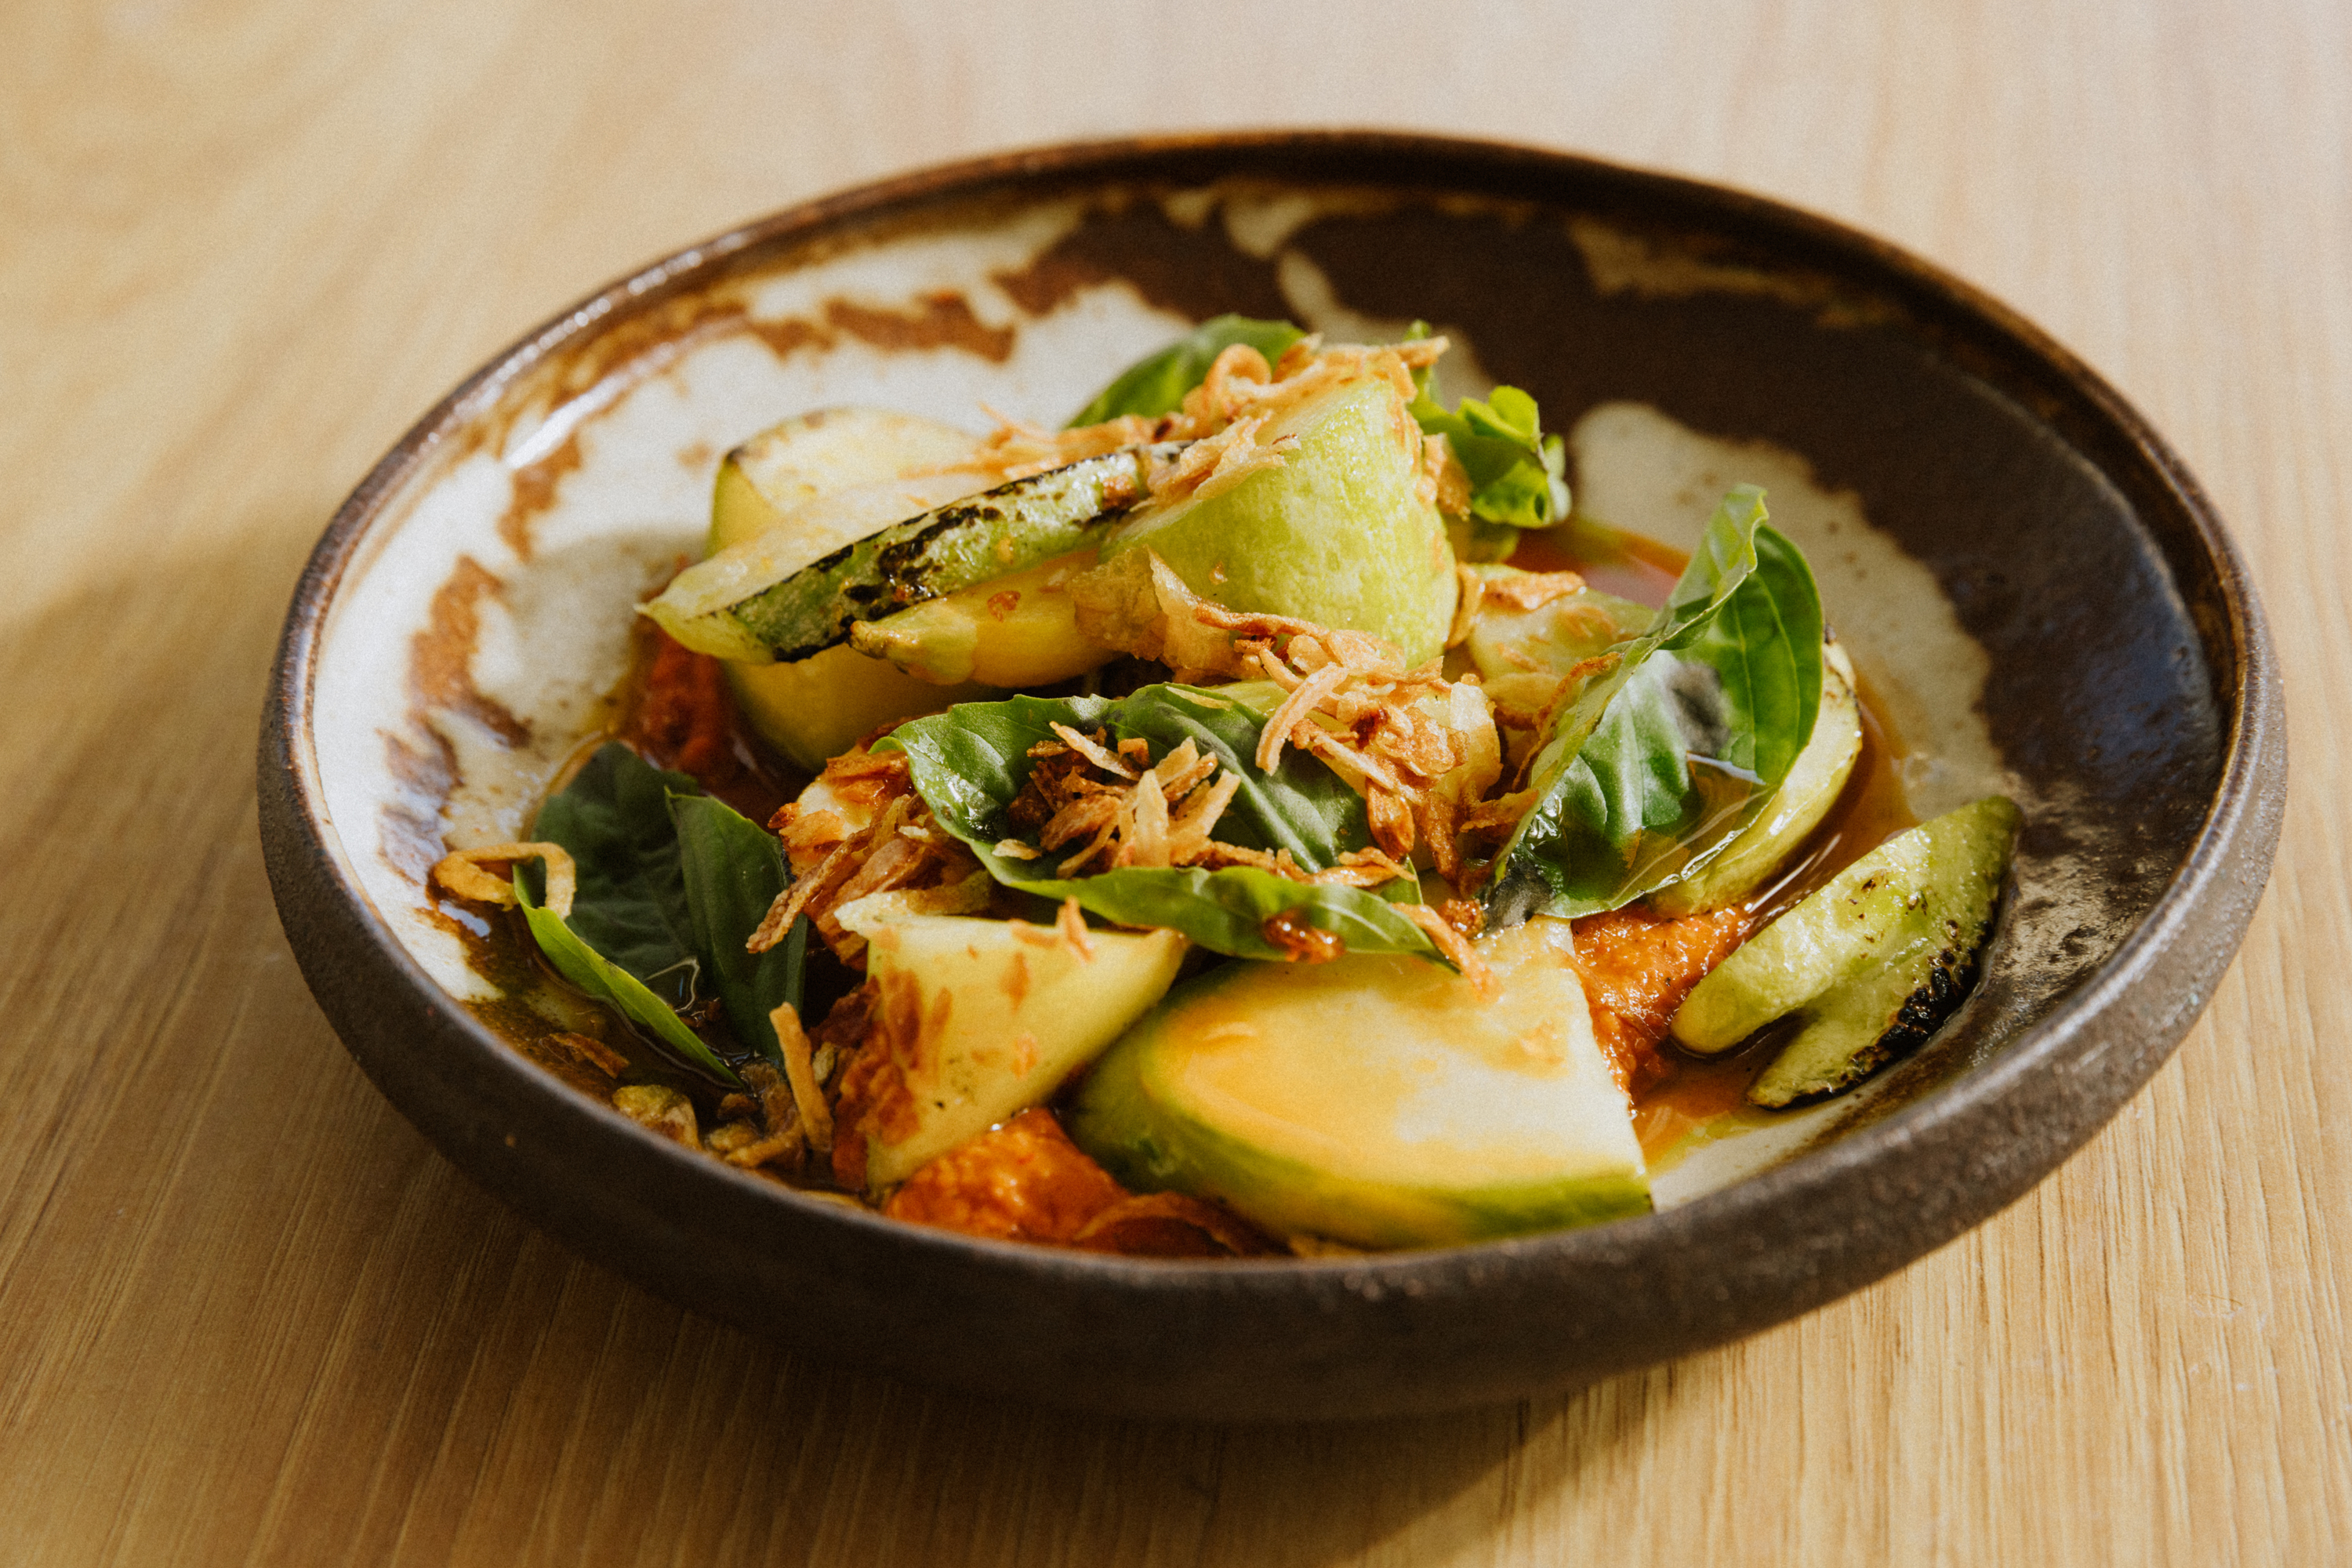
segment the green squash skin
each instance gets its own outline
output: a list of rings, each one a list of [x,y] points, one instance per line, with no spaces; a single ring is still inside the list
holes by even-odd
[[[1929,942],[1924,964],[1915,958],[1855,978],[1825,996],[1809,1012],[1805,1026],[1749,1087],[1748,1102],[1770,1110],[1840,1092],[1924,1043],[1957,1008],[1977,980],[1983,927],[1969,930],[1960,919],[1947,918],[1942,939]]]
[[[795,509],[831,492],[890,479],[923,466],[950,466],[970,458],[979,442],[951,426],[913,416],[858,408],[822,409],[782,422],[730,452],[718,470],[705,555],[715,555],[780,523]],[[766,741],[811,774],[865,735],[889,722],[952,703],[990,699],[994,689],[972,682],[941,688],[835,646],[806,661],[768,662],[764,647],[741,648],[760,662],[725,658],[723,670],[740,714]],[[783,486],[776,494],[763,489],[761,475]]]
[[[1267,435],[1294,428],[1299,442],[1280,466],[1257,472],[1206,500],[1188,499],[1168,508],[1140,510],[1120,525],[1102,547],[1104,561],[1138,546],[1151,548],[1196,594],[1240,612],[1280,615],[1374,634],[1397,645],[1412,665],[1437,655],[1451,624],[1457,585],[1443,516],[1416,494],[1419,464],[1403,460],[1394,422],[1412,423],[1388,384],[1367,380],[1318,397]]]
[[[844,641],[850,626],[1079,549],[1142,495],[1150,460],[1145,449],[1128,448],[1001,486],[882,529],[725,610],[745,637],[780,661],[800,660]],[[1163,458],[1173,451],[1165,447],[1149,450]]]
[[[1553,1181],[1445,1188],[1382,1185],[1334,1177],[1234,1138],[1191,1114],[1153,1071],[1157,1043],[1188,1002],[1226,984],[1244,966],[1230,964],[1173,988],[1157,1008],[1100,1058],[1083,1081],[1065,1121],[1071,1138],[1124,1184],[1138,1191],[1175,1191],[1219,1200],[1276,1236],[1307,1234],[1377,1249],[1445,1246],[1594,1224],[1652,1211],[1646,1179],[1636,1176],[1574,1176]]]
[[[1907,964],[1923,972],[1933,953],[1965,938],[1971,950],[1985,931],[2020,816],[2012,802],[1995,795],[1964,806],[1886,840],[1752,937],[1695,986],[1672,1022],[1673,1036],[1685,1047],[1707,1055],[1725,1050],[1780,1017],[1810,1005],[1860,974]]]
[[[1860,859],[1756,935],[1693,988],[1672,1024],[1674,1037],[1687,1048],[1708,1054],[1727,1048],[1780,1017],[1801,1013],[1803,1025],[1749,1089],[1750,1103],[1773,1109],[1843,1089],[1925,1040],[1956,1009],[1974,983],[2021,816],[2013,802],[1993,795],[1897,835]]]

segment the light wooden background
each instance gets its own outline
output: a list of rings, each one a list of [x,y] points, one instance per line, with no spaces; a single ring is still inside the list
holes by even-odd
[[[2352,1262],[2352,973],[2347,872],[2352,413],[2352,9],[2336,0],[1915,3],[1247,5],[647,5],[269,0],[12,0],[0,5],[0,1563],[2298,1563],[2352,1562],[2352,1394],[2342,1336]],[[336,1045],[292,965],[262,879],[249,771],[267,658],[299,562],[345,489],[446,384],[555,307],[662,251],[787,202],[929,162],[1064,137],[1270,123],[1393,125],[1517,138],[1732,181],[1881,231],[2016,303],[2120,384],[2183,450],[2250,552],[2288,668],[2295,777],[2284,851],[2244,954],[2175,1061],[2090,1149],[1998,1221],[1878,1287],[1769,1335],[1565,1398],[1455,1418],[1317,1431],[1165,1428],[995,1407],[854,1376],[691,1318],[564,1255],[453,1172],[367,1086]]]

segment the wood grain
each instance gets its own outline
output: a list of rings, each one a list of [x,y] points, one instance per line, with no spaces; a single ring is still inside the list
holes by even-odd
[[[2352,933],[2346,821],[2352,628],[2342,604],[2352,473],[2352,13],[2331,0],[2088,5],[1240,5],[983,7],[226,3],[18,4],[0,55],[0,1559],[12,1563],[2316,1563],[2352,1560],[2352,1387],[2343,1342],[2352,1246]],[[2288,671],[2294,786],[2278,872],[2241,960],[2177,1059],[2094,1145],[2000,1219],[1878,1287],[1768,1335],[1561,1399],[1436,1421],[1296,1431],[1140,1426],[994,1406],[862,1378],[688,1317],[563,1254],[453,1173],[370,1090],[337,1047],[291,965],[258,866],[249,773],[263,672],[294,573],[335,502],[412,416],[488,352],[589,287],[678,243],[800,197],[923,163],[1075,135],[1265,123],[1378,123],[1517,138],[1733,181],[1884,232],[2014,302],[2111,375],[2177,442],[2252,560]]]

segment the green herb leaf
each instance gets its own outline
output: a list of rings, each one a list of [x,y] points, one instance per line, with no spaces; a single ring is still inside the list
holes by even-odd
[[[1382,889],[1303,884],[1252,868],[1230,867],[1220,869],[1126,868],[1084,878],[1013,881],[1024,864],[982,853],[983,863],[1006,884],[1053,900],[1076,897],[1082,907],[1118,926],[1174,928],[1205,949],[1239,958],[1288,962],[1295,953],[1266,940],[1266,921],[1284,913],[1340,938],[1349,952],[1416,953],[1442,959],[1420,928],[1394,909]],[[1402,878],[1387,887],[1400,891],[1400,901],[1418,901],[1417,885]]]
[[[1212,319],[1161,351],[1129,367],[1069,421],[1073,428],[1130,415],[1153,417],[1178,410],[1186,394],[1202,383],[1218,355],[1227,347],[1243,342],[1257,349],[1271,365],[1288,346],[1305,334],[1288,321],[1261,321],[1227,313]]]
[[[1589,681],[1557,723],[1530,771],[1538,798],[1505,848],[1486,904],[1490,927],[1512,924],[1535,913],[1571,916],[1613,909],[1699,869],[1768,804],[1811,734],[1821,696],[1822,618],[1817,590],[1801,551],[1767,523],[1761,490],[1743,485],[1717,508],[1689,565],[1647,630],[1612,648],[1615,664]]]
[[[543,952],[568,979],[648,1028],[688,1060],[732,1083],[736,1077],[678,1016],[715,995],[741,1041],[775,1060],[781,1052],[769,1015],[778,1004],[799,1005],[807,933],[797,929],[773,950],[753,956],[744,945],[787,880],[779,846],[766,831],[701,791],[688,775],[656,769],[619,742],[601,747],[567,786],[541,806],[535,832],[570,851],[578,868],[579,889],[568,921],[540,907],[541,873],[520,868],[518,885],[527,890],[526,917]]]
[[[1521,528],[1545,528],[1567,514],[1568,498],[1564,479],[1564,446],[1559,437],[1542,435],[1537,401],[1519,388],[1498,385],[1487,401],[1465,398],[1454,411],[1447,412],[1432,394],[1429,372],[1416,373],[1417,395],[1411,410],[1425,434],[1444,435],[1471,483],[1470,512],[1474,519]]]
[[[675,828],[695,944],[737,1035],[763,1056],[781,1062],[781,1049],[770,1015],[781,1004],[799,1009],[807,932],[800,921],[783,942],[760,955],[748,952],[746,943],[788,881],[777,837],[712,796],[670,793],[667,811]]]
[[[998,882],[1055,900],[1076,897],[1083,908],[1119,924],[1173,928],[1213,952],[1276,961],[1291,956],[1264,935],[1265,921],[1285,912],[1340,937],[1353,952],[1436,953],[1425,935],[1390,902],[1418,900],[1417,884],[1404,877],[1378,890],[1299,883],[1253,868],[1125,868],[1067,879],[1052,875],[1056,856],[1025,860],[995,853],[998,843],[1020,836],[1008,814],[1034,766],[1029,748],[1055,738],[1051,725],[1058,721],[1085,733],[1105,728],[1112,743],[1139,736],[1150,741],[1155,762],[1189,738],[1243,782],[1215,829],[1220,841],[1262,850],[1287,849],[1301,868],[1317,871],[1371,842],[1361,799],[1323,764],[1292,750],[1271,773],[1254,763],[1259,731],[1283,693],[1269,683],[1243,683],[1209,692],[1175,685],[1150,686],[1126,699],[1015,697],[1000,702],[966,704],[903,725],[874,749],[907,753],[914,783],[941,825],[970,847]]]
[[[542,804],[534,831],[541,838],[561,844],[575,859],[580,881],[569,925],[596,952],[625,969],[671,1006],[684,1011],[701,998],[702,971],[668,800],[670,793],[699,794],[699,787],[688,775],[655,769],[619,742],[598,749],[563,790]]]
[[[587,995],[608,1005],[649,1031],[685,1059],[731,1086],[740,1082],[734,1071],[714,1054],[667,1004],[625,969],[599,953],[551,910],[541,907],[525,867],[518,866],[513,873],[515,889],[529,926],[542,952],[563,977]]]

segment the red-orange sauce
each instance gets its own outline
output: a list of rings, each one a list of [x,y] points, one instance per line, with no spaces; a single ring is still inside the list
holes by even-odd
[[[720,660],[686,648],[651,623],[640,620],[634,630],[633,661],[619,737],[656,765],[688,773],[711,794],[753,821],[763,823],[798,791],[739,719]]]
[[[1753,924],[1747,910],[1738,906],[1676,919],[1657,915],[1638,904],[1574,921],[1576,960],[1592,1015],[1596,1036],[1620,1082],[1638,1098],[1665,1079],[1673,1068],[1660,1048],[1672,1017],[1693,985],[1741,943]]]
[[[892,1217],[998,1239],[1059,1242],[1073,1240],[1088,1222],[1129,1194],[1100,1165],[1072,1143],[1050,1110],[1034,1108],[929,1162],[898,1189],[883,1210]]]
[[[1270,1239],[1217,1205],[1175,1193],[1132,1194],[1069,1140],[1051,1109],[1035,1107],[927,1163],[900,1186],[883,1209],[891,1217],[996,1239],[1045,1243],[1139,1257],[1248,1256],[1276,1250]]]
[[[1713,1059],[1697,1058],[1666,1047],[1667,1074],[1635,1098],[1634,1129],[1646,1160],[1657,1161],[1691,1134],[1720,1118],[1747,1110],[1746,1091],[1773,1054],[1770,1043],[1747,1047]]]

